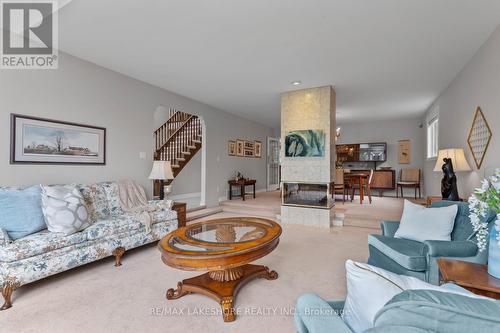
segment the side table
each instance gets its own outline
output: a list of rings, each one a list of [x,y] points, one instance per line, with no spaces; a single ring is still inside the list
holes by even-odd
[[[176,211],[177,213],[178,224],[178,228],[180,228],[186,226],[186,215],[187,211],[186,207],[186,203],[178,202],[174,202],[172,209]]]
[[[487,269],[487,265],[483,265],[464,261],[445,259],[442,258],[437,261],[440,272],[440,284],[450,282],[454,283],[478,295],[484,296],[496,299],[500,299],[500,280],[488,274]]]

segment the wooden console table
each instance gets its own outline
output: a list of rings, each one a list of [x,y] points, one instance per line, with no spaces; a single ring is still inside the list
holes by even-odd
[[[487,265],[484,265],[457,260],[445,259],[442,258],[437,260],[440,273],[440,283],[452,282],[476,294],[496,299],[500,299],[500,280],[488,274],[487,269]]]
[[[240,197],[241,195],[243,201],[245,201],[245,194],[246,196],[245,187],[248,186],[253,185],[253,198],[255,198],[256,197],[255,192],[256,180],[249,179],[245,179],[243,180],[237,180],[239,181],[234,180],[230,180],[228,181],[229,187],[229,200],[232,200],[233,197],[232,192],[233,187],[239,187],[240,189]]]

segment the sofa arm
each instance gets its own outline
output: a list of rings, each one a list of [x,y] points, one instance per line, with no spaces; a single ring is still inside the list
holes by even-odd
[[[12,242],[8,234],[5,229],[0,228],[0,246],[4,246]]]
[[[382,235],[392,237],[394,236],[399,227],[399,221],[382,221],[381,223]]]
[[[301,296],[298,298],[295,314],[295,322],[296,328],[299,333],[328,333],[332,332],[339,333],[353,333],[344,322],[339,315],[338,310],[334,308],[328,303],[317,295],[315,294],[309,293]]]
[[[475,256],[478,250],[477,246],[474,242],[470,241],[449,241],[429,240],[423,242],[426,246],[426,251],[429,256],[434,257],[468,257]]]

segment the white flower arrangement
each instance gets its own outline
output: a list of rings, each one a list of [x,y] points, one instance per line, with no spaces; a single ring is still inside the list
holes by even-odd
[[[495,211],[497,214],[497,219],[495,225],[496,230],[500,232],[500,173],[500,169],[496,169],[495,174],[488,178],[483,180],[480,188],[475,189],[474,194],[470,196],[469,201],[468,199],[470,212],[469,217],[472,225],[476,233],[477,245],[480,252],[486,249],[488,234],[487,224],[485,220],[490,211]],[[498,242],[498,246],[500,246],[500,233],[497,237]]]

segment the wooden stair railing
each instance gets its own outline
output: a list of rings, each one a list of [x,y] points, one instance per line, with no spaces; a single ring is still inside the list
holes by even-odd
[[[171,161],[174,177],[176,177],[190,160],[200,149],[202,145],[202,128],[200,119],[197,116],[178,111],[173,111],[168,121],[154,132],[155,148],[154,160]],[[154,182],[154,194],[159,195],[159,182]],[[164,183],[169,185],[173,180],[169,180]]]

